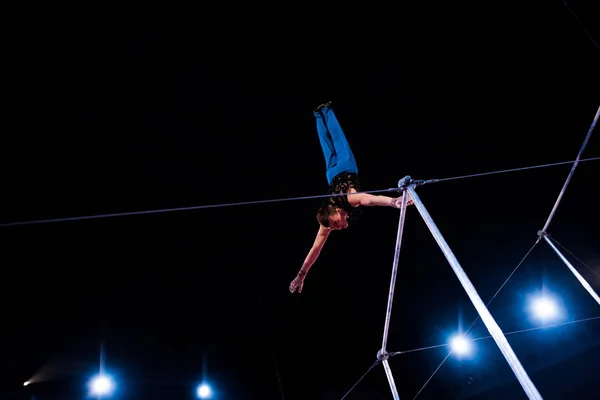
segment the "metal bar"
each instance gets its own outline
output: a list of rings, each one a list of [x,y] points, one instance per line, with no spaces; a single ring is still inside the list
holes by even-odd
[[[381,351],[381,355],[385,355],[392,309],[395,285],[399,261],[399,258],[404,226],[408,196],[405,190],[402,196],[402,207],[400,213],[396,244],[393,265],[392,274],[390,284],[388,300],[384,328]]]
[[[424,205],[415,191],[412,185],[407,189],[416,207],[451,266],[456,275],[476,309],[485,325],[519,381],[529,399],[542,399],[542,397],[524,369],[500,328],[490,313],[445,240]]]
[[[600,298],[598,295],[589,284],[573,266],[545,234],[543,236],[546,241],[571,271],[582,285],[594,299],[600,306]]]
[[[576,159],[559,195],[551,212],[542,230],[543,234],[546,232],[551,221],[564,194],[577,166],[581,156],[593,131],[599,117],[600,113],[600,105],[590,127],[578,154]]]
[[[392,393],[394,400],[400,400],[400,399],[394,380],[391,369],[390,367],[387,359],[386,359],[382,361],[382,362],[388,381],[389,382]]]

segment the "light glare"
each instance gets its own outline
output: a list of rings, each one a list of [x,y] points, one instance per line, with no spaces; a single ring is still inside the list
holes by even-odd
[[[203,383],[198,387],[197,392],[198,398],[203,399],[209,399],[211,396],[212,392],[210,388],[207,384]]]
[[[550,298],[546,296],[535,298],[532,302],[532,309],[537,317],[545,320],[555,318],[558,316],[558,308],[555,302]]]
[[[452,338],[450,344],[453,352],[454,352],[459,355],[466,355],[470,353],[472,347],[470,342],[463,336],[461,336],[457,335]]]
[[[91,380],[90,385],[90,391],[92,396],[96,396],[98,397],[110,395],[114,389],[114,383],[111,378],[105,375],[98,375]]]

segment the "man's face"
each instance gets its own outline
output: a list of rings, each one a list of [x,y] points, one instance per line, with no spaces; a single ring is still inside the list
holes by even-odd
[[[330,216],[329,219],[329,226],[331,230],[337,230],[344,229],[348,227],[348,221],[347,223],[348,214],[343,210],[338,208],[336,214]]]

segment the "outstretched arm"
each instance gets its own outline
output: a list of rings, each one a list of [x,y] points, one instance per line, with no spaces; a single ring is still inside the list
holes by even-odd
[[[305,259],[301,268],[296,277],[290,285],[290,291],[293,293],[297,288],[299,293],[301,293],[305,277],[309,270],[312,266],[319,256],[322,249],[331,231],[323,226],[320,226],[316,237],[314,243]]]
[[[400,208],[402,203],[401,204],[402,197],[394,198],[386,196],[380,195],[373,195],[366,193],[350,193],[347,197],[350,204],[355,207],[360,205],[369,207],[374,206],[380,206],[389,207]],[[412,199],[408,198],[407,205],[413,204]]]

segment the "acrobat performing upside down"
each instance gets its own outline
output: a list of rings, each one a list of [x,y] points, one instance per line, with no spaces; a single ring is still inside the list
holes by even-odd
[[[361,191],[357,165],[349,144],[329,102],[321,105],[312,112],[316,118],[317,130],[321,146],[326,162],[326,176],[329,186],[329,194],[336,195],[329,198],[319,207],[316,214],[319,225],[319,229],[314,242],[297,275],[290,284],[289,290],[293,293],[297,290],[301,294],[307,273],[318,258],[323,247],[328,237],[332,231],[346,229],[349,225],[348,220],[352,221],[360,212],[361,206],[368,207],[375,206],[390,207],[398,209],[402,207],[402,197],[395,198],[379,195],[373,195],[365,193],[358,193]],[[407,205],[412,205],[412,200],[408,199]]]

